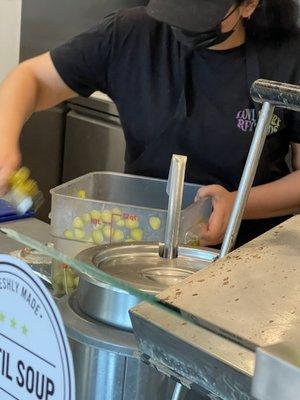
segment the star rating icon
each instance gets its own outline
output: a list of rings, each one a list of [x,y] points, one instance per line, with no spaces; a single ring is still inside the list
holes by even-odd
[[[21,327],[19,323],[19,328],[23,336],[28,336],[29,330],[27,325],[25,324],[24,323]],[[10,321],[7,317],[7,319],[9,322],[10,328],[17,330],[18,323],[15,318],[10,319]],[[1,311],[0,312],[0,324],[5,322],[6,318],[5,314]]]
[[[26,325],[24,325],[21,327],[22,333],[25,337],[26,336],[28,335],[28,329]]]
[[[10,324],[11,328],[16,329],[17,325],[17,323],[15,319],[13,319],[15,318],[11,319]]]

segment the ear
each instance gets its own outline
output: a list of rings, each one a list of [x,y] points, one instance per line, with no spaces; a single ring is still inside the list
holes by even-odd
[[[260,0],[245,0],[245,2],[241,5],[240,10],[241,16],[246,19],[249,19],[258,6],[259,6]]]

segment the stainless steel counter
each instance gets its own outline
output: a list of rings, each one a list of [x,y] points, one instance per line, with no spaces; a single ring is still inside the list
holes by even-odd
[[[53,239],[50,234],[50,226],[42,221],[32,218],[28,219],[20,220],[0,224],[1,227],[7,226],[8,227],[15,230],[43,243],[52,242]],[[0,253],[6,254],[24,247],[22,244],[10,239],[4,235],[0,234]]]
[[[282,396],[284,385],[282,369],[266,369],[267,363],[263,356],[256,358],[256,351],[260,348],[267,349],[279,343],[288,343],[285,356],[289,360],[291,369],[296,365],[291,354],[298,354],[300,319],[300,216],[296,216],[219,261],[200,271],[181,283],[163,292],[160,297],[174,312],[170,313],[144,303],[136,307],[132,313],[133,324],[140,346],[142,357],[188,385],[197,384],[223,399],[252,399],[251,386],[257,360],[261,363],[265,378],[265,395],[270,387],[277,387],[278,398],[285,399],[292,398]],[[280,352],[278,348],[272,351],[264,351],[264,354],[270,353],[272,357]],[[281,375],[281,393],[275,383],[279,381]],[[187,320],[182,319],[181,315],[187,316]],[[295,387],[286,379],[291,387]],[[264,397],[275,399],[273,390],[273,397]],[[255,380],[261,383],[260,379]]]

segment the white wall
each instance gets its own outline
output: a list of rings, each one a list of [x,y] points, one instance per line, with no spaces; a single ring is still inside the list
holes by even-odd
[[[12,68],[18,64],[19,60],[20,35],[21,17],[21,8],[22,0],[0,0],[0,83],[2,80]]]

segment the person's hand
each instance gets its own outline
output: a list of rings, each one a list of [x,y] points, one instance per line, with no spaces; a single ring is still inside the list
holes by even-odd
[[[4,139],[0,137],[0,196],[6,194],[8,181],[13,172],[17,170],[20,164],[21,160],[21,156],[18,144],[12,143],[11,141]]]
[[[199,239],[201,246],[211,246],[216,245],[222,243],[227,226],[233,206],[236,196],[236,192],[230,192],[221,186],[217,185],[210,185],[200,189],[197,194],[195,199],[196,201],[202,198],[207,197],[212,197],[213,212],[209,220],[208,224],[203,227]]]

